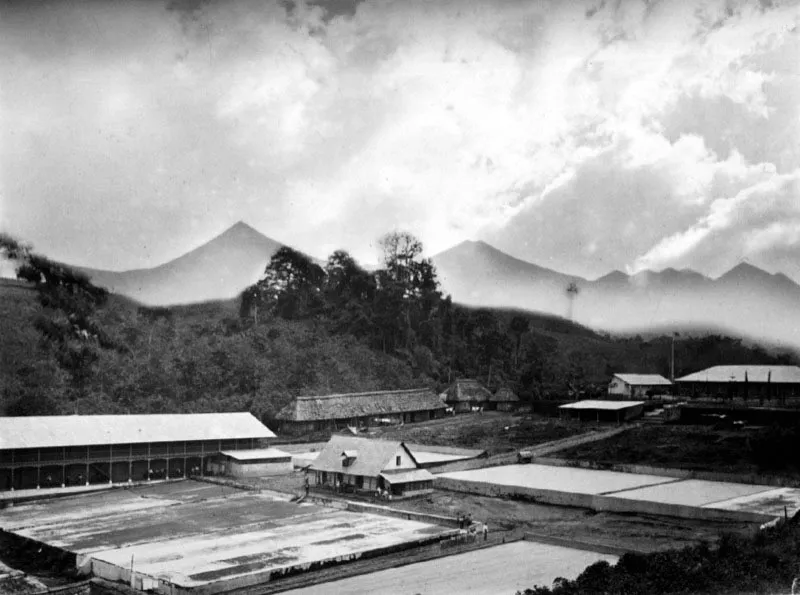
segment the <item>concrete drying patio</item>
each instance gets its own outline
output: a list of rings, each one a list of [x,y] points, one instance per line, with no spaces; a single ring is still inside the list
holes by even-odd
[[[766,522],[785,513],[793,514],[800,509],[800,489],[738,483],[687,479],[567,467],[531,464],[490,467],[476,470],[447,473],[438,475],[434,485],[439,488],[493,496],[521,496],[543,503],[590,508],[594,510],[637,513],[725,521]]]
[[[381,552],[434,541],[452,533],[452,529],[431,524],[387,516],[351,512],[306,504],[295,504],[275,495],[241,491],[216,485],[188,481],[129,490],[121,490],[16,507],[3,512],[2,526],[7,531],[78,554],[78,565],[100,577],[130,583],[132,565],[138,588],[150,586],[159,592],[176,593],[192,589],[202,593],[212,593],[269,581],[284,575]]]
[[[285,595],[370,595],[374,593],[403,593],[425,595],[448,595],[454,593],[478,595],[510,594],[538,585],[551,586],[556,577],[575,578],[589,565],[604,559],[613,564],[618,559],[614,556],[558,546],[525,541],[513,543],[349,578],[302,589],[288,591]]]

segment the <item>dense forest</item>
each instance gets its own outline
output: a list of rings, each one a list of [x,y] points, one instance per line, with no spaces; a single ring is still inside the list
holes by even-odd
[[[5,280],[0,286],[0,409],[5,415],[249,410],[267,420],[295,395],[426,386],[441,390],[455,377],[476,377],[493,389],[506,385],[526,399],[590,396],[603,392],[611,374],[619,371],[668,374],[672,337],[614,337],[587,329],[563,319],[522,311],[465,308],[441,293],[433,264],[422,256],[422,244],[409,234],[394,232],[381,238],[382,264],[376,271],[366,271],[345,251],[335,251],[323,265],[290,248],[280,248],[271,258],[261,280],[232,301],[159,308],[145,307],[92,285],[87,277],[37,254],[9,236],[0,236],[0,256],[16,262],[18,281]],[[769,351],[737,339],[716,334],[677,337],[674,344],[677,375],[724,363],[796,363],[794,353]]]

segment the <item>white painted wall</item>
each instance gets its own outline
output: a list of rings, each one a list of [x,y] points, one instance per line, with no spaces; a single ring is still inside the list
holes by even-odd
[[[416,466],[404,447],[399,447],[392,457],[388,465],[382,470],[407,469],[414,469]],[[400,457],[400,465],[397,464],[397,457]]]

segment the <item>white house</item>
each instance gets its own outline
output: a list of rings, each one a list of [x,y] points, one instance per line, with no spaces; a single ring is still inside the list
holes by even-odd
[[[655,394],[664,394],[668,392],[672,384],[669,380],[660,375],[654,374],[615,374],[609,384],[608,391],[609,396],[636,399],[646,398]]]
[[[395,441],[375,440],[366,438],[334,435],[309,468],[315,475],[315,485],[339,491],[357,493],[361,492],[373,494],[377,490],[385,490],[395,498],[403,498],[427,494],[433,492],[433,477],[430,472],[420,467],[413,454],[404,443]]]

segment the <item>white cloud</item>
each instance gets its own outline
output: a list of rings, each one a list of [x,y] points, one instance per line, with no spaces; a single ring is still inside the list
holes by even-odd
[[[112,8],[58,7],[63,29],[80,33],[65,45],[48,17],[36,11],[17,13],[15,32],[0,43],[12,62],[0,71],[5,100],[1,152],[8,166],[0,183],[21,200],[5,209],[21,235],[77,261],[122,268],[156,263],[186,247],[184,233],[195,243],[224,224],[244,218],[266,232],[318,255],[336,244],[372,260],[372,241],[391,227],[404,227],[421,236],[430,252],[478,235],[500,237],[538,210],[553,219],[519,255],[537,260],[592,258],[583,268],[598,273],[636,261],[633,266],[688,257],[707,240],[695,223],[716,202],[799,166],[786,138],[776,159],[748,160],[746,150],[719,151],[706,135],[667,120],[686,96],[706,104],[724,100],[767,124],[798,117],[791,90],[798,85],[797,63],[786,63],[782,74],[772,70],[781,49],[797,37],[786,24],[798,21],[796,5],[763,11],[753,2],[708,1],[701,5],[677,0],[655,3],[635,2],[607,3],[593,13],[590,3],[364,2],[353,16],[325,21],[323,9],[300,2],[289,15],[278,2],[201,3],[195,10],[167,13],[155,3],[125,8],[125,20]],[[564,213],[580,218],[581,241],[573,251],[557,237],[569,223]],[[754,251],[773,235],[787,242],[788,232],[766,232],[749,240]],[[60,212],[60,221],[42,221],[41,212]],[[109,37],[97,39],[90,16]],[[42,40],[26,35],[44,28]],[[786,94],[776,103],[775,88]]]

